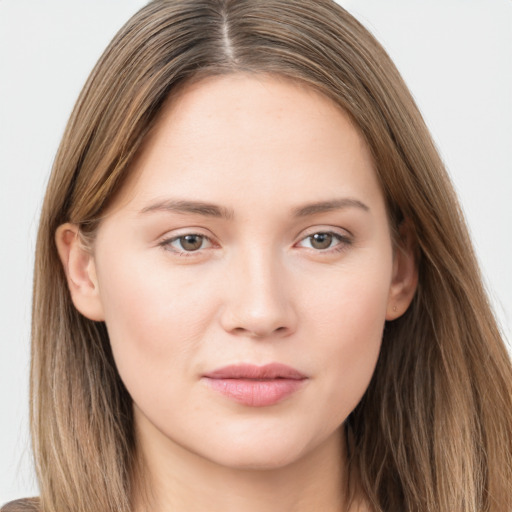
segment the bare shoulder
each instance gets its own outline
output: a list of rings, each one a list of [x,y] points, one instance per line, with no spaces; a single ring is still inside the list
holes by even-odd
[[[13,501],[6,504],[0,508],[0,512],[39,512],[39,498],[27,498]]]

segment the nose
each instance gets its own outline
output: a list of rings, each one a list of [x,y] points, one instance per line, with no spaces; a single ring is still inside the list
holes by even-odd
[[[256,338],[283,337],[292,334],[296,329],[298,319],[292,297],[293,293],[289,285],[284,267],[276,256],[268,250],[265,254],[253,252],[239,259],[231,266],[228,279],[224,284],[226,297],[221,314],[221,322],[223,329],[231,334]]]

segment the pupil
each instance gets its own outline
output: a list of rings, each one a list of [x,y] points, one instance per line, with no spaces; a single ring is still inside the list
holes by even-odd
[[[312,239],[311,244],[314,248],[319,249],[326,249],[330,247],[332,240],[332,235],[328,233],[317,233],[312,236]]]
[[[182,246],[185,250],[189,251],[193,251],[197,250],[201,247],[202,243],[202,239],[203,238],[198,235],[187,235],[180,238],[181,247]]]

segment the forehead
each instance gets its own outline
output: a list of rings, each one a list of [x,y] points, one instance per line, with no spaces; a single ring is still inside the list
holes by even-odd
[[[198,195],[205,201],[231,201],[234,193],[252,197],[263,194],[269,202],[274,199],[280,202],[277,191],[302,200],[303,195],[308,194],[307,200],[325,200],[330,188],[339,188],[338,192],[350,195],[362,188],[367,193],[380,193],[370,152],[362,136],[348,115],[331,100],[314,89],[299,82],[271,75],[239,73],[206,78],[183,86],[171,96],[163,108],[132,169],[133,174],[126,189],[125,199],[139,203],[159,194],[187,194]]]
[[[264,143],[284,146],[287,140],[291,144],[296,136],[302,135],[316,144],[322,144],[322,139],[329,143],[332,135],[337,136],[332,129],[339,127],[354,135],[352,142],[363,142],[356,126],[346,112],[333,101],[311,86],[303,82],[279,75],[260,73],[235,73],[208,77],[182,85],[169,98],[161,112],[156,127],[157,131],[164,124],[172,124],[178,128],[173,134],[178,136],[178,129],[185,135],[200,136],[206,134],[210,137],[216,134],[213,128],[231,129],[231,143],[243,143],[243,148],[250,148],[250,143],[258,144]],[[279,131],[282,127],[287,128],[285,132]]]

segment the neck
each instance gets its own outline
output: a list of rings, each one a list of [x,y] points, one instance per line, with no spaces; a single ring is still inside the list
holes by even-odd
[[[135,512],[151,512],[218,510],[225,512],[254,512],[264,510],[268,512],[311,512],[321,510],[325,512],[348,512],[348,475],[346,469],[346,455],[343,431],[337,431],[334,435],[324,441],[321,445],[290,464],[263,469],[244,469],[222,466],[165,439],[158,438],[163,435],[139,437],[139,454],[142,460],[141,469],[135,478],[134,505]],[[360,510],[355,505],[350,511]]]

